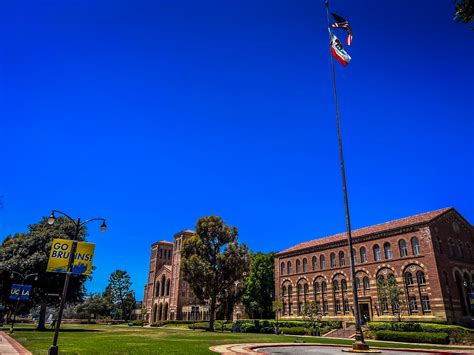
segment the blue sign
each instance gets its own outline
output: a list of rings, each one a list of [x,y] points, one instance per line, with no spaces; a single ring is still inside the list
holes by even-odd
[[[12,286],[9,299],[14,300],[20,300],[24,301],[29,299],[30,294],[32,286],[30,285],[26,285],[12,284]]]
[[[471,292],[469,293],[468,294],[470,306],[470,309],[471,311],[474,310],[474,293]]]

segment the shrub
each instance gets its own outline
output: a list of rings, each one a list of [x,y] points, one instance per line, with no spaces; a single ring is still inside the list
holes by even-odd
[[[283,334],[294,335],[305,335],[306,333],[306,329],[303,327],[283,327],[279,329]]]
[[[188,328],[191,329],[196,329],[207,330],[209,327],[209,322],[196,322],[198,323],[193,323],[188,325]]]
[[[421,343],[444,344],[449,344],[449,335],[444,332],[437,333],[421,332],[408,332],[385,330],[380,330],[375,332],[375,336],[377,340],[394,341],[406,342],[413,343]]]
[[[134,320],[131,322],[133,326],[143,326],[149,323],[144,320]]]

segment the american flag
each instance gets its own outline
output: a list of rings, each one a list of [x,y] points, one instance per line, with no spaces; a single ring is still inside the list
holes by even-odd
[[[336,14],[332,13],[330,14],[334,17],[335,23],[331,26],[334,28],[341,28],[347,31],[348,32],[348,36],[346,41],[347,45],[351,45],[352,41],[352,30],[350,26],[348,21],[342,17]]]

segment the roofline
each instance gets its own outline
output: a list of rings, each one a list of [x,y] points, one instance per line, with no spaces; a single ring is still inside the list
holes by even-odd
[[[356,237],[352,237],[352,240],[358,240],[365,237],[374,237],[379,235],[388,234],[392,234],[396,231],[413,228],[417,228],[428,225],[446,214],[454,210],[460,217],[462,215],[452,207],[451,207],[439,215],[425,222],[410,224],[401,227],[389,229],[373,233],[369,233],[361,235]],[[339,234],[346,234],[346,238],[345,239],[333,241],[322,244],[304,247],[298,249],[287,251],[283,251],[275,253],[275,257],[285,256],[295,254],[302,254],[305,252],[315,248],[315,247],[322,248],[327,247],[333,244],[342,243],[347,244],[347,233],[348,232],[338,233]],[[331,238],[336,235],[330,235],[319,239]],[[369,228],[373,226],[368,226],[359,229]],[[469,225],[471,224],[462,217]]]
[[[164,244],[173,245],[173,243],[165,240],[161,241],[158,241],[151,244],[152,247],[159,244]]]

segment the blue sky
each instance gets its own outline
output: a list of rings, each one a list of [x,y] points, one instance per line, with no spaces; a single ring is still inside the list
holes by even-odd
[[[146,281],[150,243],[164,239],[170,240],[179,230],[193,228],[198,217],[215,213],[240,229],[240,239],[256,251],[278,251],[302,241],[344,231],[345,225],[324,6],[323,1],[58,1],[9,2],[2,5],[0,55],[0,137],[3,149],[0,182],[0,195],[4,195],[4,207],[0,212],[0,236],[23,231],[54,208],[82,217],[107,217],[110,231],[101,235],[98,225],[90,227],[90,240],[96,244],[94,280],[87,285],[89,291],[103,291],[110,273],[119,267],[130,272],[139,299]],[[353,2],[338,0],[331,3],[333,11],[349,19],[354,31],[353,45],[346,49],[354,59],[346,69],[336,64],[351,213],[354,229],[447,206],[456,207],[470,222],[474,221],[473,107],[472,30],[454,22],[452,1],[375,1]]]

